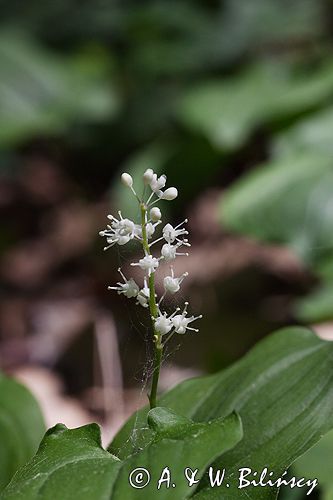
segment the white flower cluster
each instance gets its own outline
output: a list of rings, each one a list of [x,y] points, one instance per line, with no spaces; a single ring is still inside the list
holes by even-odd
[[[149,309],[152,315],[154,306],[157,313],[152,318],[155,329],[161,336],[175,333],[184,334],[188,330],[199,331],[188,325],[203,316],[188,316],[187,310],[188,302],[181,313],[179,308],[169,315],[161,310],[161,305],[166,294],[176,294],[180,289],[181,284],[189,273],[185,273],[178,277],[174,275],[174,268],[170,264],[170,274],[163,278],[164,292],[157,304],[156,295],[152,298],[151,293],[156,294],[152,279],[161,261],[171,263],[179,256],[187,256],[189,253],[178,251],[183,247],[190,247],[187,237],[188,232],[183,225],[187,223],[187,219],[175,227],[168,223],[163,227],[161,236],[156,239],[152,240],[158,225],[162,223],[162,214],[159,208],[153,205],[162,199],[170,201],[178,197],[178,191],[174,186],[164,190],[167,180],[165,175],[158,176],[152,169],[147,169],[143,176],[145,190],[149,186],[151,193],[146,201],[140,199],[134,189],[132,177],[127,173],[123,173],[121,177],[122,182],[125,186],[129,187],[139,202],[143,215],[142,224],[137,224],[129,219],[123,217],[119,210],[119,219],[109,214],[107,218],[111,221],[107,228],[98,234],[106,238],[107,244],[104,251],[116,244],[123,245],[134,239],[139,240],[142,244],[144,255],[138,262],[131,263],[131,265],[140,267],[144,273],[142,289],[133,278],[126,278],[121,269],[118,270],[123,280],[115,286],[107,287],[129,298],[135,298],[137,304]],[[159,255],[155,257],[151,251],[151,247],[159,242],[163,242]]]

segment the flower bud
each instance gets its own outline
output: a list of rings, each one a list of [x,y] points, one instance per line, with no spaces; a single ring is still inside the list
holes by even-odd
[[[171,187],[167,189],[161,194],[160,199],[162,199],[170,201],[175,199],[178,195],[178,191],[175,187]]]
[[[152,169],[149,168],[144,172],[143,177],[144,182],[146,185],[150,183],[152,181],[154,173]]]
[[[160,209],[157,207],[153,207],[150,211],[150,217],[153,222],[156,222],[160,220],[162,216]]]
[[[121,176],[121,182],[127,187],[131,188],[133,185],[133,179],[131,175],[127,173],[123,173]]]

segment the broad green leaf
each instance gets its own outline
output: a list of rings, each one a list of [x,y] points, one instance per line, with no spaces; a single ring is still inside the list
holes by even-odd
[[[72,500],[76,498],[83,500],[92,500],[109,499],[117,473],[121,465],[120,461],[102,448],[100,437],[100,430],[96,424],[91,424],[72,430],[67,429],[64,425],[59,424],[47,432],[33,460],[18,471],[11,482],[1,495],[0,499],[27,500],[34,500],[38,498],[45,500]]]
[[[309,109],[319,104],[332,95],[333,73],[333,65],[324,66],[315,73],[295,74],[289,67],[282,65],[255,64],[238,75],[221,80],[212,81],[196,85],[192,90],[188,91],[180,103],[178,109],[178,118],[191,128],[205,134],[216,147],[224,149],[234,149],[242,145],[256,127],[268,121],[290,116]]]
[[[304,152],[308,152],[313,155],[314,151],[321,155],[332,155],[333,149],[332,133],[333,123],[333,109],[331,105],[329,107],[312,114],[305,118],[298,120],[295,125],[290,127],[274,139],[272,148],[275,155],[278,158],[289,155],[304,154]]]
[[[332,131],[333,121],[333,110],[330,106],[299,121],[276,138],[273,143],[273,151],[277,158],[300,155],[304,156],[306,153],[310,155],[317,154],[317,161],[321,161],[321,157],[325,158],[330,158],[333,151]],[[323,283],[316,288],[305,297],[297,300],[294,309],[296,316],[302,321],[311,323],[324,321],[333,317],[333,274],[331,270],[327,271],[322,269],[321,261],[313,270],[323,279]],[[325,226],[325,219],[331,219],[331,203],[330,182],[327,191],[322,189],[320,195],[314,196],[318,204],[319,218],[322,211],[324,216],[318,227]],[[330,247],[331,243],[330,239],[324,236],[321,245],[318,250],[330,253]],[[333,264],[333,259],[329,261],[330,268]],[[327,227],[327,234],[331,232]],[[315,183],[312,190],[316,188]],[[320,196],[322,196],[321,200],[318,202]],[[311,196],[311,190],[308,195]]]
[[[229,189],[222,198],[219,211],[221,222],[231,229],[266,242],[275,242],[288,245],[307,263],[313,265],[331,253],[333,245],[332,219],[333,187],[333,166],[332,159],[328,156],[311,155],[307,154],[283,158],[259,167],[244,176]]]
[[[0,374],[0,439],[1,443],[0,450],[0,489],[4,487],[9,481],[18,468],[30,459],[36,451],[45,429],[42,415],[37,403],[27,389],[15,381]]]
[[[23,33],[1,33],[0,40],[0,145],[8,145],[12,143],[30,138],[37,134],[46,134],[63,132],[78,120],[102,120],[113,115],[117,108],[118,104],[105,74],[105,62],[98,59],[72,56],[65,59],[38,46],[31,38]]]
[[[135,413],[125,424],[115,437],[109,447],[109,451],[115,454],[122,459],[124,459],[146,446],[152,438],[152,434],[151,430],[146,424],[148,408],[146,408]],[[186,418],[192,418],[191,407],[194,397],[193,393],[194,391],[199,402],[204,398],[211,386],[212,382],[212,377],[200,377],[200,378],[189,380],[177,386],[177,388],[163,395],[158,402],[164,406],[172,409],[179,414],[188,416]],[[178,398],[176,402],[173,393],[174,390],[177,390]]]
[[[318,479],[321,490],[326,492],[324,498],[329,497],[329,491],[333,492],[333,463],[332,459],[333,451],[333,433],[332,431],[327,434],[313,447],[295,462],[293,466],[293,471],[300,477],[314,477]]]
[[[316,322],[332,318],[333,310],[332,292],[333,287],[332,258],[333,239],[332,224],[333,190],[333,163],[330,155],[304,150],[302,153],[284,156],[257,168],[237,181],[222,197],[219,210],[221,222],[228,228],[267,243],[277,243],[289,246],[317,276],[323,280],[322,284],[307,297],[300,299],[294,309],[298,318],[307,322]]]
[[[237,444],[242,437],[242,427],[239,417],[235,414],[206,423],[195,423],[165,408],[156,408],[147,415],[153,438],[146,448],[122,462],[101,447],[99,427],[94,423],[77,429],[71,430],[60,424],[47,432],[36,455],[31,462],[17,472],[12,481],[0,497],[4,500],[36,500],[40,498],[44,500],[71,500],[76,497],[85,500],[116,500],[144,498],[148,500],[155,500],[159,478],[167,465],[171,470],[172,484],[176,484],[178,498],[186,499],[194,491],[194,487],[190,488],[184,475],[184,468],[200,469],[197,478],[201,477],[208,465],[217,457]],[[138,489],[132,486],[138,484],[135,471],[139,468],[149,470],[150,482],[145,489]],[[170,490],[163,486],[159,492],[159,498],[169,499]]]
[[[305,498],[305,497],[304,493],[302,489],[296,487],[296,488],[292,489],[288,487],[282,487],[278,495],[278,500],[301,500]],[[313,474],[309,476],[309,477],[313,477]]]
[[[237,479],[239,467],[250,467],[256,471],[260,471],[266,466],[275,473],[275,477],[284,472],[292,462],[318,441],[320,437],[333,427],[333,343],[322,341],[309,330],[293,327],[277,332],[261,342],[247,355],[233,366],[222,372],[212,376],[186,381],[163,396],[159,403],[196,421],[203,421],[227,415],[234,409],[240,414],[243,423],[244,435],[243,440],[232,450],[224,455],[215,465],[227,469],[232,487],[202,490],[196,498],[221,498],[221,491],[225,500],[233,499],[270,500],[275,498],[276,490],[264,488],[237,490]],[[145,424],[146,410],[142,410],[130,420],[118,434],[109,448],[120,456],[126,457],[136,449],[146,445],[153,438]]]
[[[157,495],[162,500],[169,500],[174,483],[176,497],[184,500],[191,496],[196,486],[189,487],[183,471],[189,466],[192,470],[198,469],[197,479],[201,478],[206,468],[214,459],[235,446],[240,440],[242,436],[242,429],[240,419],[235,413],[225,418],[219,418],[208,423],[195,423],[184,417],[179,418],[175,413],[163,408],[158,408],[148,413],[148,420],[154,436],[149,445],[139,453],[133,455],[126,460],[121,469],[112,496],[112,500],[131,500],[142,498],[146,500],[155,500]],[[139,467],[144,468],[150,472],[150,483],[146,488],[139,490],[129,487],[128,480],[130,473]],[[162,483],[161,488],[157,490],[159,480],[165,467],[169,467],[171,476],[170,489],[166,488],[166,483]]]
[[[333,488],[330,489],[326,491],[325,492],[323,496],[322,500],[333,500]]]

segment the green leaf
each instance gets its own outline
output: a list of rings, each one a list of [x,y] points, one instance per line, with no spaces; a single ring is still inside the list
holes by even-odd
[[[258,472],[267,466],[278,477],[297,458],[333,426],[333,344],[320,340],[310,331],[300,328],[289,328],[281,331],[264,340],[243,359],[227,370],[213,376],[187,381],[165,395],[162,400],[166,406],[149,411],[144,410],[132,418],[118,435],[113,444],[124,458],[123,463],[101,447],[98,427],[94,424],[70,431],[60,424],[47,433],[34,459],[17,473],[2,495],[2,499],[29,500],[69,500],[79,495],[83,500],[128,499],[144,498],[150,500],[155,499],[157,482],[166,466],[170,467],[171,479],[176,485],[177,498],[186,498],[193,493],[183,476],[185,467],[199,468],[199,478],[211,462],[218,457],[214,464],[215,469],[225,468],[230,486],[211,489],[203,479],[200,485],[200,491],[193,496],[200,499],[224,498],[230,500],[250,498],[263,500],[274,499],[277,492],[272,488],[263,488],[240,490],[236,487],[239,467],[249,467]],[[131,472],[138,467],[144,467],[151,473],[151,483],[140,491],[131,487],[128,480]],[[241,414],[244,427],[244,438],[240,441],[242,435],[240,421],[236,414],[230,413],[234,407]],[[158,494],[165,499],[170,498],[170,490],[162,486]],[[139,435],[141,441],[134,439]]]
[[[332,202],[331,189],[332,183],[329,178],[327,187],[320,183],[320,175],[309,188],[309,202],[306,206],[311,209],[309,213],[309,219],[317,220],[319,231],[314,231],[318,234],[325,228],[325,233],[321,237],[321,241],[313,242],[311,236],[303,238],[303,242],[314,246],[317,253],[326,253],[328,261],[318,262],[312,270],[324,281],[306,296],[296,301],[293,310],[297,318],[303,322],[312,323],[330,320],[333,315],[333,274],[332,270],[333,262],[331,255],[331,228],[329,227],[331,218],[330,207]],[[333,150],[332,134],[333,118],[333,107],[328,107],[299,121],[276,138],[273,143],[273,149],[275,156],[284,162],[283,158],[308,155],[312,156],[317,155],[317,160],[313,162],[314,170],[316,170],[315,164],[331,157]],[[305,230],[313,231],[315,224],[305,226]],[[309,248],[306,253],[314,253],[314,249]],[[327,181],[327,176],[324,175],[323,183]],[[312,214],[316,209],[317,215]],[[289,239],[285,242],[289,245]]]
[[[60,424],[47,432],[36,455],[31,462],[17,472],[12,481],[2,494],[1,499],[30,500],[71,500],[78,497],[83,500],[102,500],[111,498],[115,500],[145,498],[145,500],[152,500],[156,498],[157,484],[164,468],[168,465],[172,471],[172,483],[177,484],[177,495],[184,500],[195,490],[189,487],[184,474],[184,469],[188,467],[200,469],[197,478],[201,477],[208,465],[225,451],[231,449],[242,437],[242,427],[239,417],[234,413],[226,418],[220,418],[208,423],[195,423],[165,408],[156,408],[147,415],[153,438],[146,448],[122,462],[101,447],[99,427],[94,423],[77,429],[71,430]],[[129,481],[132,472],[139,468],[148,469],[150,476],[150,483],[142,490],[134,488]],[[169,490],[163,487],[158,494],[161,499],[169,498]],[[132,483],[137,484],[133,476]]]
[[[305,498],[304,492],[300,488],[296,488],[292,489],[288,487],[282,487],[280,490],[278,497],[278,500],[301,500]],[[291,469],[292,473],[288,475],[292,477],[293,468]],[[309,477],[313,477],[312,473]]]
[[[308,151],[312,156],[315,151],[320,155],[332,155],[333,149],[332,135],[333,119],[333,108],[330,106],[307,117],[297,121],[296,124],[290,127],[274,139],[272,147],[274,153],[277,158],[290,155],[303,154]]]
[[[31,462],[17,472],[12,481],[1,495],[1,499],[33,500],[38,498],[60,500],[72,500],[78,497],[78,491],[80,500],[96,500],[109,498],[116,476],[121,464],[119,460],[104,450],[101,445],[99,426],[91,424],[72,430],[67,429],[64,425],[59,424],[47,432],[41,444],[37,453]]]
[[[322,500],[333,500],[333,488],[330,489],[325,491],[324,495],[323,496]]]
[[[244,176],[229,189],[222,198],[219,211],[221,222],[231,229],[266,242],[274,242],[286,244],[292,248],[306,263],[314,265],[330,253],[333,245],[333,233],[331,229],[331,204],[333,200],[333,178],[332,161],[329,156],[311,155],[307,154],[283,158],[261,166]]]
[[[196,421],[202,422],[227,415],[234,409],[240,414],[243,423],[244,435],[243,440],[232,450],[226,453],[215,465],[227,469],[232,487],[228,488],[203,489],[196,498],[221,498],[221,491],[225,500],[246,498],[268,500],[275,498],[276,490],[264,488],[238,490],[236,482],[239,467],[250,467],[256,471],[260,471],[266,466],[275,473],[276,477],[284,472],[295,459],[301,455],[333,427],[333,343],[322,341],[310,331],[302,328],[287,328],[276,333],[261,342],[245,357],[227,370],[212,376],[186,381],[163,396],[160,403]],[[124,458],[151,441],[152,435],[145,424],[147,410],[142,410],[129,420],[115,438],[109,448]]]
[[[0,489],[2,489],[9,481],[18,468],[30,459],[36,451],[45,429],[42,415],[37,403],[27,389],[15,381],[0,374],[0,438],[1,442],[0,451]]]
[[[333,493],[333,463],[332,459],[333,451],[333,433],[332,431],[327,434],[313,447],[295,462],[293,466],[293,471],[300,477],[311,478],[317,478],[320,486],[321,490],[325,491],[326,495],[325,497],[329,498],[328,494],[331,490]]]
[[[128,458],[121,469],[112,497],[115,500],[144,498],[146,500],[155,500],[158,482],[165,467],[170,467],[171,481],[170,487],[175,484],[175,492],[178,498],[185,500],[194,492],[195,486],[189,487],[184,474],[185,467],[189,467],[193,470],[198,469],[197,479],[201,478],[207,466],[223,453],[236,445],[242,437],[242,429],[239,417],[234,413],[225,418],[219,418],[206,423],[194,423],[190,420],[179,416],[165,408],[156,408],[148,413],[148,419],[152,432],[153,439],[144,450]],[[150,472],[151,479],[149,485],[140,491],[129,487],[128,480],[130,473],[138,467],[143,467]],[[165,500],[170,499],[170,491],[164,483],[158,493],[158,498]]]
[[[212,143],[218,148],[234,150],[244,143],[255,128],[269,121],[284,117],[292,116],[319,104],[332,94],[333,72],[332,65],[324,66],[315,73],[297,74],[290,68],[283,65],[257,64],[250,67],[238,75],[222,80],[212,81],[200,84],[188,91],[181,101],[178,108],[178,118],[189,127],[206,135]]]
[[[333,179],[332,159],[330,155],[316,152],[304,151],[296,155],[287,155],[257,168],[241,178],[223,195],[219,208],[220,220],[227,228],[267,243],[277,243],[285,245],[292,249],[305,264],[323,281],[309,296],[298,300],[293,310],[300,320],[308,322],[317,322],[332,318],[333,312],[332,290],[333,286],[332,258],[333,238],[332,225]]]

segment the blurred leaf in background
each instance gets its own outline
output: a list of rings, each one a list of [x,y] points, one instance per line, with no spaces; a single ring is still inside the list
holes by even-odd
[[[65,132],[78,121],[90,121],[94,122],[104,120],[115,114],[118,108],[119,101],[107,78],[105,59],[102,53],[88,54],[78,53],[71,56],[62,57],[44,49],[31,39],[28,35],[21,33],[6,33],[2,32],[0,40],[0,146],[5,147],[38,136],[52,135]]]
[[[268,242],[276,242],[290,245],[303,260],[310,265],[317,266],[325,256],[331,253],[333,242],[333,235],[331,229],[331,218],[333,174],[331,157],[318,156],[314,153],[287,157],[258,167],[245,176],[230,189],[221,200],[220,211],[221,218],[230,228]]]
[[[299,120],[293,125],[284,130],[273,139],[272,144],[272,149],[273,155],[277,157],[297,155],[314,152],[319,155],[332,155],[333,151],[333,109],[331,105],[325,107]]]
[[[11,366],[36,359],[30,340],[35,334],[57,358],[57,365],[49,367],[49,359],[42,353],[38,360],[65,380],[65,391],[71,391],[85,406],[102,408],[90,395],[100,383],[93,379],[91,344],[85,345],[83,327],[77,329],[71,350],[64,347],[55,352],[60,330],[69,345],[72,339],[64,312],[55,328],[59,314],[55,301],[62,300],[65,309],[90,325],[105,307],[115,315],[126,383],[124,399],[132,404],[134,399],[127,386],[141,386],[142,379],[135,370],[144,333],[125,327],[120,299],[107,293],[105,284],[117,280],[109,260],[100,258],[101,242],[95,243],[109,206],[135,216],[127,195],[115,180],[120,170],[128,170],[136,180],[147,167],[167,173],[169,184],[179,186],[180,197],[174,204],[163,207],[176,220],[181,212],[190,218],[193,257],[188,294],[198,309],[204,308],[203,335],[194,342],[184,339],[185,349],[171,348],[171,359],[183,367],[214,371],[229,363],[276,326],[296,321],[312,322],[333,319],[332,199],[332,108],[333,104],[332,27],[332,2],[328,0],[155,0],[103,0],[75,2],[71,0],[34,0],[28,2],[0,0],[0,149],[0,203],[3,208],[1,246],[5,258],[0,269],[6,303],[0,311],[0,324],[4,331],[0,341],[4,362]],[[298,275],[286,256],[287,250],[263,248],[265,244],[286,246],[299,256]],[[46,297],[49,321],[38,327],[39,307]],[[82,298],[84,314],[70,305],[78,297]],[[259,241],[263,246],[236,236],[244,235]],[[209,262],[210,273],[203,267],[202,262]],[[220,198],[218,225],[216,202]],[[302,292],[305,297],[295,303]]]
[[[333,66],[329,63],[323,66],[312,73],[306,72],[298,74],[287,64],[280,63],[270,64],[261,63],[249,67],[239,74],[221,81],[203,83],[186,94],[179,110],[180,118],[189,126],[199,130],[207,136],[215,146],[224,149],[235,149],[242,146],[257,126],[267,124],[275,119],[296,115],[322,103],[326,98],[333,95]]]
[[[2,489],[9,482],[16,470],[27,462],[36,452],[42,436],[45,431],[45,427],[41,411],[37,403],[31,394],[25,387],[11,379],[0,374],[0,438],[1,442],[0,453],[0,488]]]
[[[220,211],[221,220],[232,229],[269,243],[280,243],[290,246],[315,273],[330,284],[332,279],[332,259],[333,239],[332,226],[333,204],[332,192],[333,184],[333,165],[331,156],[312,151],[287,156],[257,168],[234,185],[221,200]],[[331,284],[326,286],[306,299],[296,309],[300,317],[306,321],[318,321],[332,315]]]

